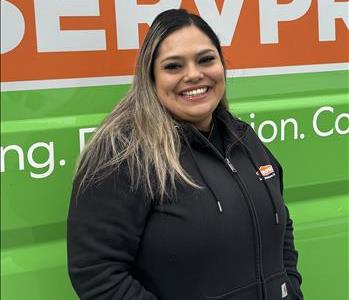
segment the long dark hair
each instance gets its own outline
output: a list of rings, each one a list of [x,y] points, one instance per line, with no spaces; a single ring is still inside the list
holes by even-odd
[[[176,122],[165,108],[161,105],[156,92],[153,71],[153,65],[161,42],[173,32],[187,26],[196,26],[209,38],[217,49],[224,67],[224,62],[218,37],[206,22],[200,17],[181,9],[173,9],[160,13],[154,20],[145,38],[139,54],[133,83],[129,91],[103,122],[87,146],[82,153],[77,173],[81,179],[80,187],[100,180],[115,170],[122,164],[127,164],[132,187],[137,188],[140,184],[152,199],[157,195],[161,200],[168,191],[175,191],[176,180],[180,180],[194,187],[199,187],[184,170],[180,164],[179,157],[181,142]],[[227,107],[225,94],[219,102]]]

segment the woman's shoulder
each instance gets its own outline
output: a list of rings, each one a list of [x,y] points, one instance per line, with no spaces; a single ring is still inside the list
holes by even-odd
[[[240,137],[242,138],[243,137],[252,129],[250,125],[237,116],[222,105],[219,105],[216,110],[214,116],[216,118],[220,119],[231,129]]]

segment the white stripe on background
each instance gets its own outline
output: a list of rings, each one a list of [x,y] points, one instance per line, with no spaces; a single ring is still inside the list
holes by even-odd
[[[257,76],[276,75],[289,74],[302,73],[323,72],[332,71],[349,70],[349,63],[336,63],[332,64],[322,64],[310,65],[288,66],[277,67],[255,68],[245,69],[227,70],[227,77],[248,77]]]
[[[99,77],[79,78],[65,79],[43,80],[20,81],[8,82],[1,82],[1,91],[10,91],[33,90],[61,88],[86,87],[93,86],[102,86],[113,85],[128,84],[132,83],[133,75],[128,76],[117,76]],[[259,76],[276,75],[302,73],[323,72],[332,71],[349,70],[349,63],[337,63],[335,64],[302,65],[298,66],[288,66],[276,67],[258,68],[236,69],[227,70],[227,78],[238,77],[246,77]]]

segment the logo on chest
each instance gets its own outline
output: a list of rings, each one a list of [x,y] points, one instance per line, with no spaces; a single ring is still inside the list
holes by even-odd
[[[269,179],[275,176],[275,173],[273,168],[272,165],[264,165],[259,167],[259,170],[256,171],[256,174],[259,178],[259,180],[268,179]]]

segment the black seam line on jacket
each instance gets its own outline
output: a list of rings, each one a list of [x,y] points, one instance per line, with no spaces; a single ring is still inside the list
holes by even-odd
[[[234,167],[235,171],[228,165],[226,159],[222,155],[205,137],[201,135],[199,131],[194,127],[194,133],[198,135],[200,139],[202,139],[217,156],[218,158],[222,160],[225,166],[229,171],[232,176],[238,184],[243,195],[248,205],[248,210],[251,216],[252,221],[254,229],[255,241],[257,241],[256,260],[256,265],[257,271],[256,280],[261,281],[262,285],[262,299],[266,300],[264,296],[265,293],[264,288],[264,282],[262,264],[262,257],[260,225],[259,225],[256,211],[251,199],[248,194],[244,184],[243,183],[235,168]],[[191,147],[184,134],[185,140],[189,148],[201,175],[200,166],[196,163],[195,158],[192,152]],[[228,161],[231,162],[227,156]],[[217,196],[214,194],[215,198]],[[228,154],[226,151],[226,155]]]
[[[265,276],[265,281],[266,283],[272,281],[274,278],[279,277],[282,275],[288,276],[287,275],[287,273],[285,269],[283,269],[283,270],[279,272],[273,273],[270,275],[266,277]]]
[[[206,299],[221,299],[223,297],[229,296],[233,295],[242,291],[250,288],[259,284],[261,283],[259,281],[255,281],[255,282],[239,287],[238,287],[231,291],[225,293],[221,295],[215,296],[206,296]]]

